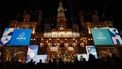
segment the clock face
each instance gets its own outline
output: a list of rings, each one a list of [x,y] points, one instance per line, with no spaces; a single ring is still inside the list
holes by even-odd
[[[60,26],[60,30],[63,30],[65,28],[61,27]]]

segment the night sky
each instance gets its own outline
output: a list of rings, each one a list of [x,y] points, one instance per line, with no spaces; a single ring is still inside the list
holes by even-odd
[[[104,14],[107,18],[111,20],[112,18],[114,21],[114,26],[118,28],[118,29],[122,29],[121,24],[120,26],[121,22],[120,19],[121,21],[122,17],[120,15],[121,5],[119,1],[115,0],[62,0],[64,6],[67,10],[69,14],[70,15],[74,17],[78,15],[79,10],[82,10],[80,9],[87,11],[89,11],[98,10],[98,11],[101,17]],[[7,26],[9,21],[20,12],[23,12],[23,10],[28,9],[41,9],[43,13],[46,17],[51,16],[57,15],[56,14],[58,5],[60,0],[0,0],[0,26],[5,25],[3,26]],[[118,17],[120,16],[121,18]]]

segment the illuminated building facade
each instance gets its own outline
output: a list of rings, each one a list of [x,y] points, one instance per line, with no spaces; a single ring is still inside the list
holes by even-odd
[[[116,45],[117,48],[114,47],[116,46],[106,46],[108,45],[100,46],[96,46],[94,44],[93,35],[92,37],[91,30],[93,28],[111,28],[113,27],[112,22],[107,21],[103,22],[99,22],[99,18],[97,14],[97,11],[93,16],[94,22],[84,22],[83,12],[81,11],[79,15],[80,17],[80,24],[82,25],[83,29],[82,31],[79,31],[79,28],[77,24],[73,24],[72,30],[68,28],[66,22],[67,24],[67,19],[65,15],[65,9],[64,9],[61,1],[57,10],[57,23],[56,28],[51,29],[49,24],[48,26],[48,24],[45,26],[44,33],[37,33],[36,29],[38,29],[37,26],[38,26],[38,22],[40,22],[41,21],[35,22],[30,22],[30,16],[29,14],[25,15],[23,22],[12,21],[12,22],[9,27],[12,28],[27,28],[32,29],[32,35],[30,41],[30,45],[38,45],[39,48],[38,53],[39,54],[47,54],[47,61],[48,61],[53,58],[56,58],[58,61],[58,58],[62,58],[65,61],[70,61],[74,62],[75,57],[76,59],[76,54],[87,54],[86,50],[86,46],[94,46],[96,47],[97,51],[97,52],[101,51],[105,51],[117,54],[121,54],[118,52],[122,50],[117,51],[119,46]],[[5,52],[2,54],[3,56],[2,60],[3,58],[6,61],[11,61],[14,55],[17,59],[17,60],[22,62],[23,60],[23,64],[25,62],[27,51],[27,46],[14,47],[6,46],[7,47],[3,46],[5,47],[0,47],[4,49],[3,50],[2,52]],[[39,17],[41,20],[41,15],[42,13],[38,14],[40,15]],[[97,54],[100,55],[99,53]],[[19,56],[18,54],[19,52]],[[8,52],[9,51],[11,52]]]

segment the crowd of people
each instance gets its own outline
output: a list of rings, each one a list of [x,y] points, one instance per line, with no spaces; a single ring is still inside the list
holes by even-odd
[[[0,64],[0,68],[3,69],[95,69],[93,68],[97,69],[95,68],[100,69],[121,69],[122,67],[122,59],[121,57],[117,57],[114,53],[112,56],[113,57],[109,57],[96,59],[94,55],[90,54],[89,53],[89,58],[87,62],[85,59],[84,59],[80,61],[79,62],[76,58],[75,62],[64,62],[60,57],[58,63],[55,59],[55,57],[52,62],[50,59],[49,63],[42,63],[42,60],[40,60],[40,62],[36,64],[35,65],[35,61],[34,63],[32,59],[29,63],[23,64],[21,63],[16,61],[10,62],[2,62],[1,60]]]

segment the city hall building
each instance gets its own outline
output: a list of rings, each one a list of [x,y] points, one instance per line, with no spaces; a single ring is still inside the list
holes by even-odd
[[[122,41],[118,31],[117,30],[113,25],[111,21],[106,21],[100,22],[99,19],[98,13],[96,12],[92,15],[93,21],[94,22],[84,21],[83,11],[80,11],[79,16],[79,20],[80,24],[74,23],[69,27],[68,19],[67,18],[65,12],[67,12],[66,9],[63,8],[63,6],[62,2],[60,2],[57,11],[57,16],[55,20],[56,22],[56,26],[54,27],[52,27],[50,26],[54,23],[46,23],[45,22],[44,27],[38,25],[43,21],[42,16],[42,12],[40,11],[38,16],[38,20],[33,22],[34,21],[30,21],[31,16],[27,13],[25,12],[24,16],[23,21],[15,21],[17,20],[11,21],[9,28],[5,28],[5,30],[3,34],[4,37],[1,37],[1,43],[0,47],[1,55],[1,60],[6,61],[13,61],[13,60],[25,63],[30,61],[32,59],[37,62],[41,59],[42,59],[44,63],[45,63],[54,58],[58,61],[59,58],[66,62],[74,62],[76,57],[80,62],[80,58],[82,57],[87,59],[85,60],[88,60],[88,56],[89,54],[93,54],[96,58],[100,58],[108,56],[111,56],[112,53],[116,54],[118,56],[122,56],[122,54],[119,52],[122,52],[122,45],[121,47]],[[38,32],[40,26],[41,27],[42,27],[44,31],[42,32]],[[78,29],[83,28],[80,30]]]

